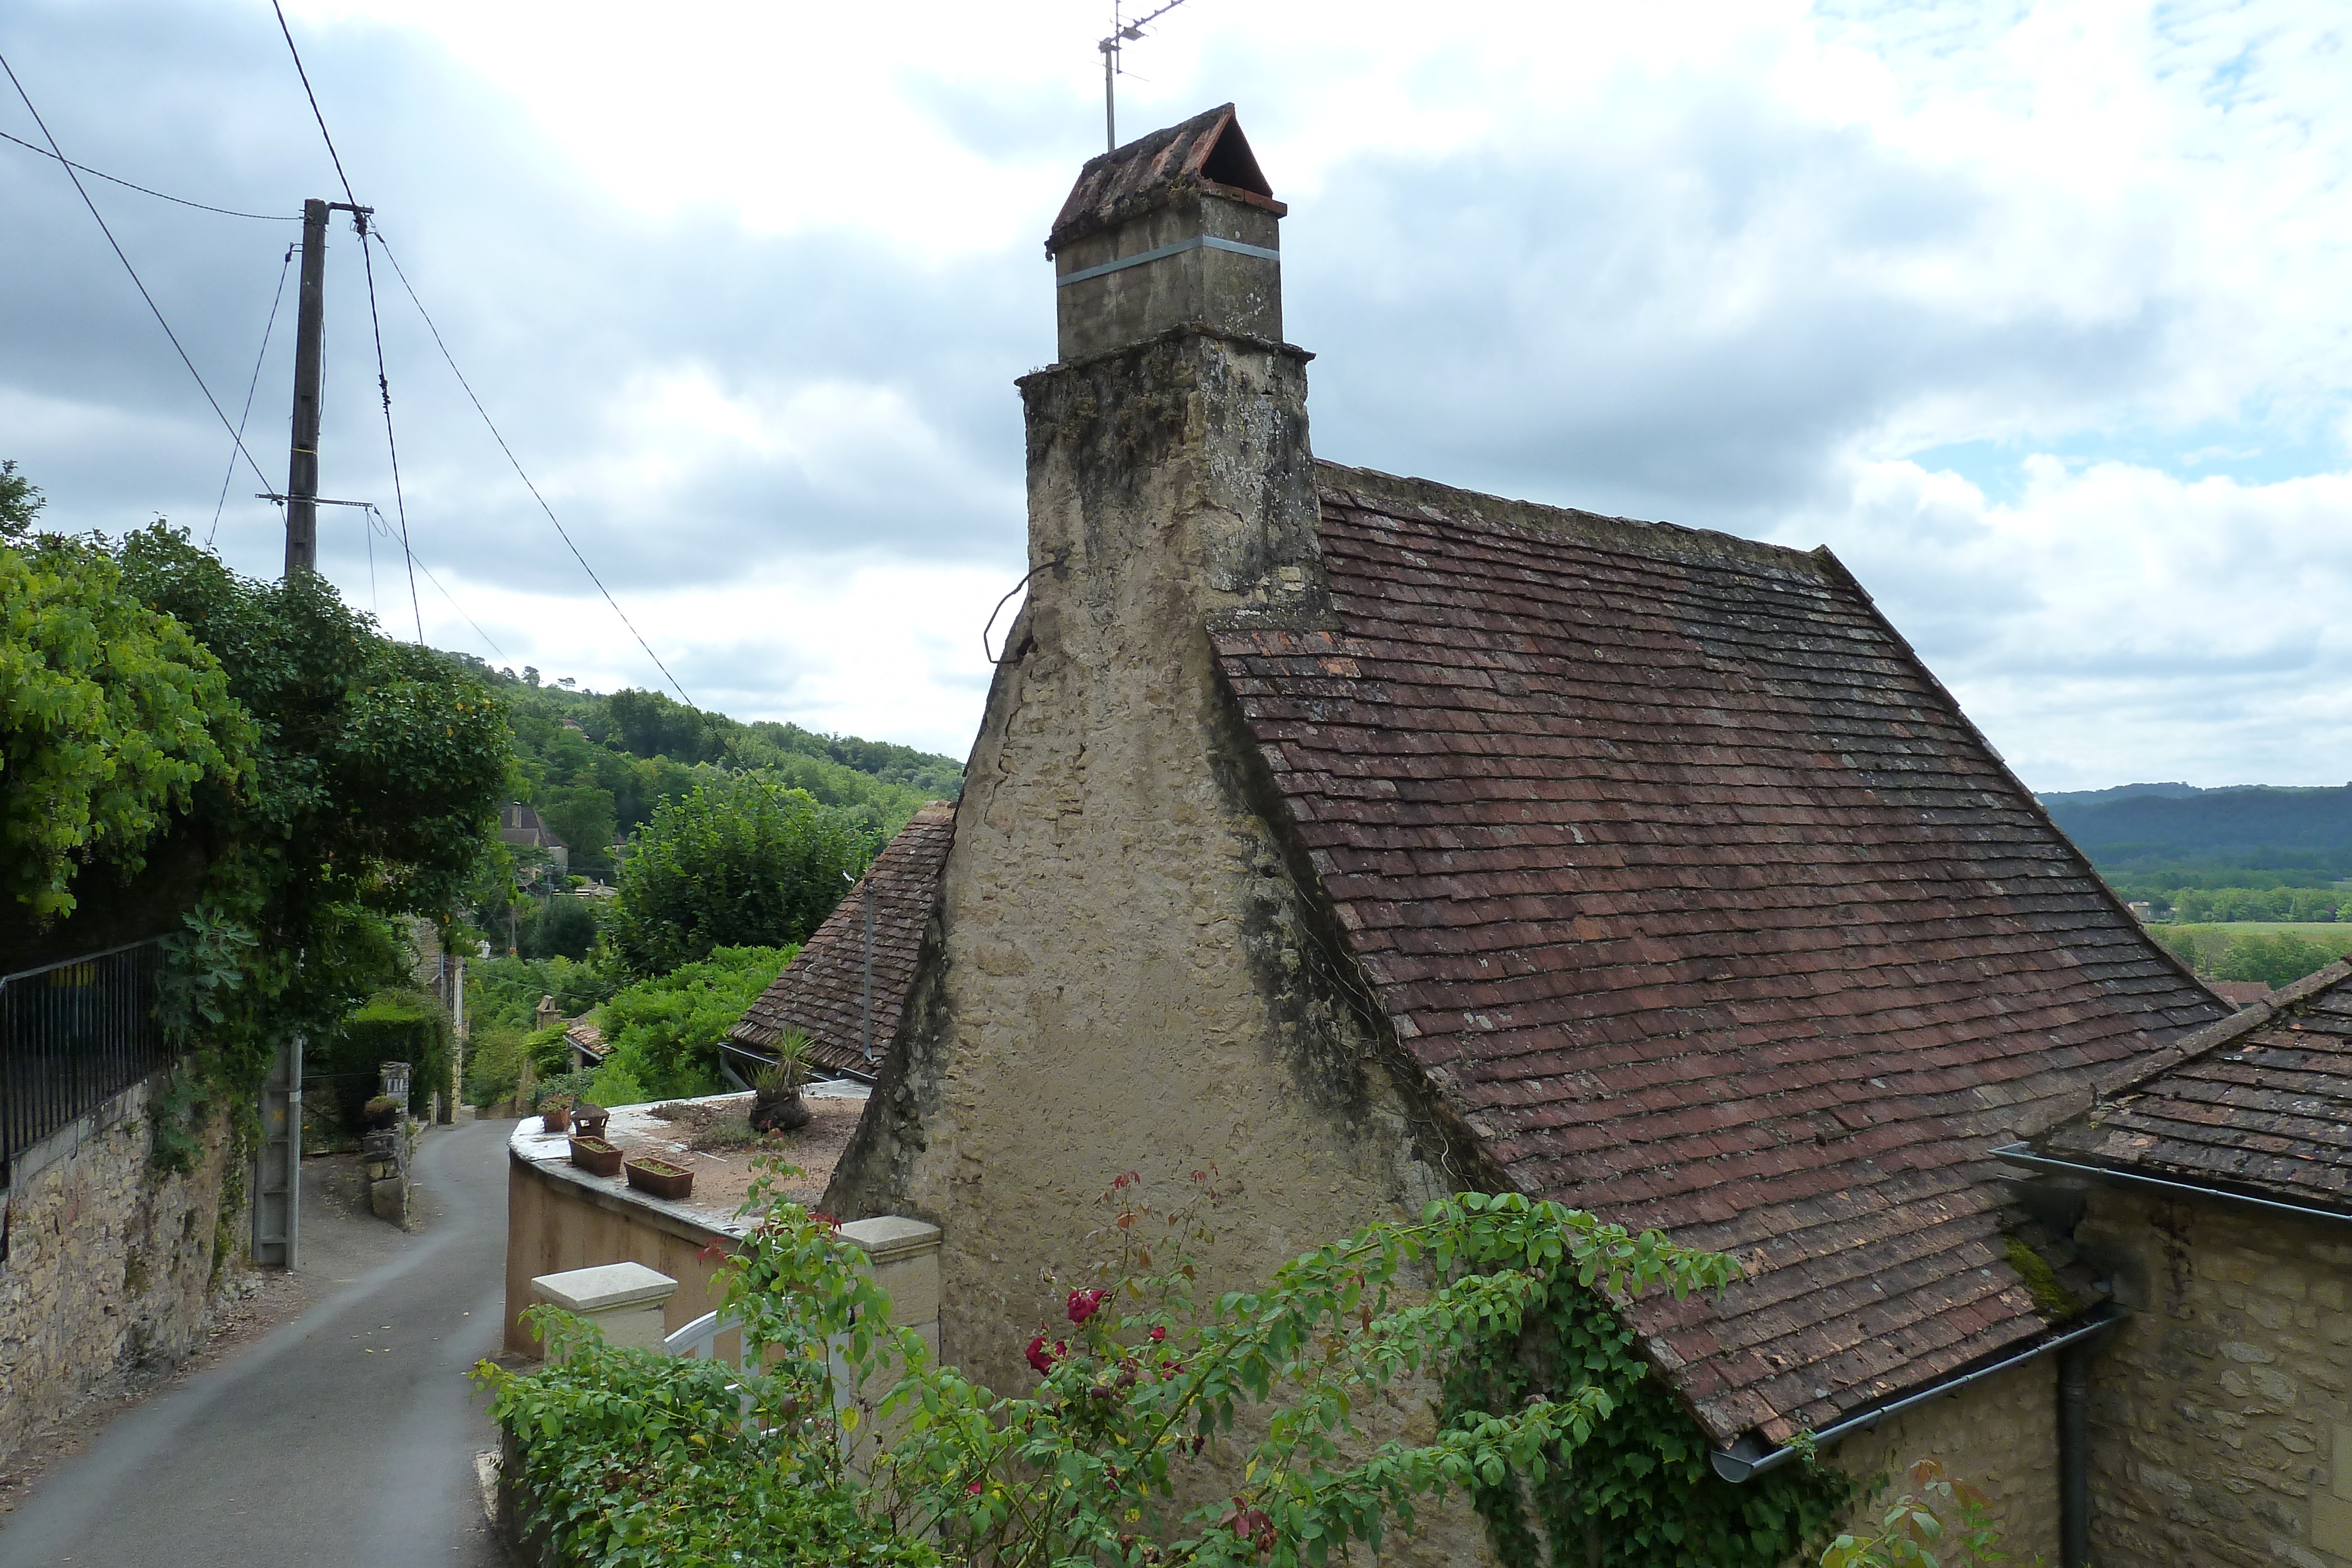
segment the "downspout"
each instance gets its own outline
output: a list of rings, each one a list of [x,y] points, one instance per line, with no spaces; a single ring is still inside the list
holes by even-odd
[[[1824,1428],[1812,1436],[1811,1447],[1820,1449],[1854,1433],[1871,1430],[1887,1416],[2057,1352],[2065,1350],[2106,1331],[2127,1315],[2127,1310],[2110,1304],[2092,1320],[2013,1356],[1937,1384],[1871,1411]],[[1738,1484],[1791,1461],[1801,1450],[1795,1445],[1780,1447],[1750,1459],[1723,1448],[1710,1453],[1711,1469],[1723,1479]]]
[[[2090,1346],[2077,1343],[2061,1352],[2058,1365],[2058,1437],[2060,1469],[2060,1538],[2062,1568],[2088,1568],[2090,1512],[2088,1406]]]

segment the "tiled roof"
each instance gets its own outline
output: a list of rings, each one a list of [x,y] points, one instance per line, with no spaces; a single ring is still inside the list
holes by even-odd
[[[566,1027],[566,1039],[569,1043],[579,1049],[592,1061],[602,1061],[608,1053],[600,1026],[590,1019],[584,1017],[572,1021]]]
[[[1276,201],[1228,103],[1087,161],[1052,227],[1046,246],[1049,256],[1075,241],[1160,206],[1185,189],[1199,187],[1283,214],[1287,207]]]
[[[2267,999],[2272,995],[2272,988],[2263,981],[2209,981],[2209,988],[2232,1005],[2242,1008]]]
[[[2352,1215],[2352,963],[2338,962],[2184,1043],[2189,1053],[2138,1077],[2094,1110],[2053,1130],[2036,1145],[2051,1155]]]
[[[783,972],[757,998],[730,1032],[730,1040],[762,1052],[772,1050],[784,1030],[799,1030],[811,1039],[809,1060],[824,1070],[872,1080],[894,1037],[914,977],[924,929],[938,903],[941,868],[953,837],[954,806],[937,802],[921,810],[879,854],[856,889],[849,892]],[[865,941],[864,905],[869,889],[873,898],[872,1059],[860,1049]]]
[[[2094,1068],[2142,1056],[2227,1013],[2114,899],[1833,559],[1711,534],[1512,503],[1322,465],[1321,539],[1334,615],[1325,630],[1223,629],[1213,634],[1223,674],[1356,956],[1401,1041],[1520,1189],[1740,1256],[1752,1273],[1719,1301],[1644,1299],[1628,1311],[1654,1358],[1718,1440],[1755,1427],[1776,1441],[2042,1331],[2031,1297],[2004,1259],[1990,1145],[2056,1120],[2062,1095],[2085,1102]]]

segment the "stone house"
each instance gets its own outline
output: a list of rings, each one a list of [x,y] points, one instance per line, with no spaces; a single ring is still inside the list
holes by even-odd
[[[2352,1564],[2352,964],[2338,963],[2101,1082],[2097,1104],[2000,1155],[2035,1176],[2026,1194],[2111,1279],[2115,1297],[2134,1310],[2097,1354],[2087,1380],[2092,1543],[2102,1568]]]
[[[1087,1261],[1089,1198],[1128,1167],[1165,1182],[1211,1162],[1238,1196],[1204,1265],[1213,1289],[1262,1280],[1279,1260],[1452,1189],[1521,1190],[1738,1256],[1748,1276],[1719,1301],[1643,1299],[1624,1314],[1731,1484],[1780,1462],[1808,1428],[1860,1474],[1930,1451],[1995,1495],[2019,1553],[2057,1552],[2061,1489],[2057,1364],[2082,1303],[2030,1287],[2013,1242],[2051,1241],[2012,1201],[1990,1153],[2079,1112],[2103,1072],[2147,1061],[2231,1011],[2139,928],[1833,556],[1513,500],[1315,460],[1307,440],[1305,351],[1283,341],[1278,224],[1284,215],[1228,106],[1089,162],[1054,226],[1059,361],[1024,379],[1032,580],[994,679],[911,962],[902,969],[875,1095],[824,1202],[841,1216],[909,1215],[942,1227],[942,1354],[998,1387],[1023,1386],[1022,1345],[1051,1311],[1040,1276]],[[1483,1549],[1460,1534],[1425,1546],[1431,1561]]]

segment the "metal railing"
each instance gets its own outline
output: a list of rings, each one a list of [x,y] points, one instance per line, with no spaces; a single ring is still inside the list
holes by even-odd
[[[163,963],[160,939],[150,939],[31,969],[0,976],[0,1184],[12,1181],[20,1155],[169,1063],[171,1054],[155,1015],[156,983]]]

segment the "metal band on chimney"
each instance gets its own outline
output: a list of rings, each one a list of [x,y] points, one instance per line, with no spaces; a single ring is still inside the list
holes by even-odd
[[[1124,269],[1156,261],[1203,247],[1271,260],[1279,261],[1281,254],[1276,250],[1211,235],[1196,235],[1173,244],[1102,265],[1079,270],[1056,279],[1056,287],[1065,287]]]

